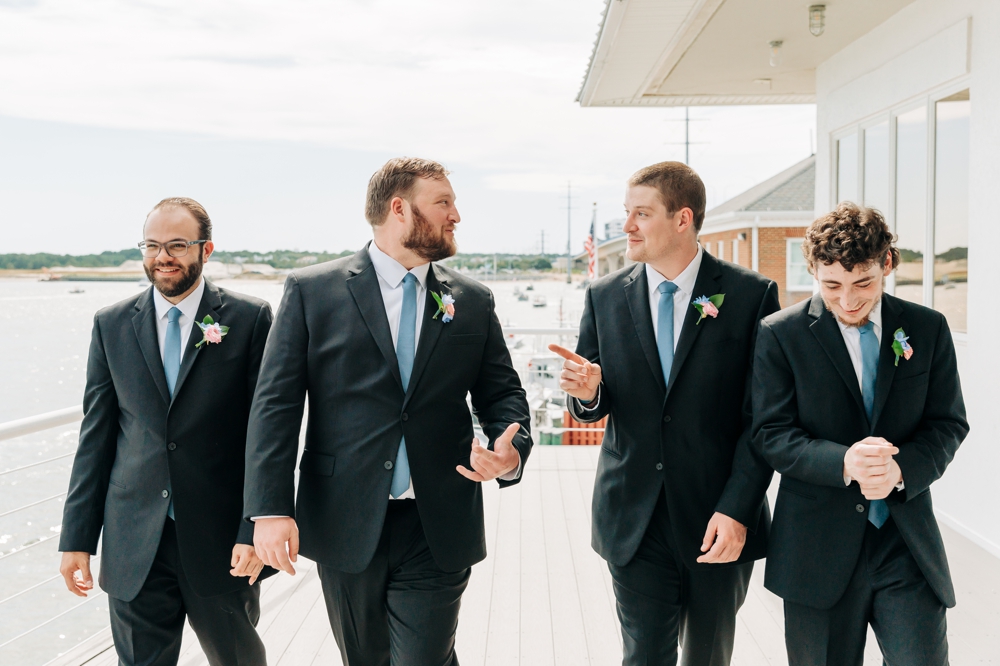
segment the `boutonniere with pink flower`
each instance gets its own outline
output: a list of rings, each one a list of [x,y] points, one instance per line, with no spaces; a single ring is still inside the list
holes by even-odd
[[[895,354],[895,364],[897,367],[901,356],[905,360],[909,360],[912,356],[914,351],[911,345],[907,342],[909,338],[905,333],[903,329],[900,328],[895,331],[893,338],[892,348]]]
[[[443,323],[448,323],[453,320],[455,313],[455,300],[452,295],[442,292],[440,294],[432,291],[431,294],[435,300],[438,306],[437,312],[433,315],[432,319],[437,319],[441,314]]]
[[[209,344],[219,344],[228,333],[229,327],[215,322],[211,316],[206,315],[202,322],[196,322],[203,333],[203,339],[194,346],[199,349],[202,345]]]
[[[697,326],[704,318],[709,317],[716,318],[719,313],[719,309],[723,303],[725,294],[716,294],[709,297],[703,296],[696,298],[692,303],[693,307],[699,312],[700,316],[696,324]]]

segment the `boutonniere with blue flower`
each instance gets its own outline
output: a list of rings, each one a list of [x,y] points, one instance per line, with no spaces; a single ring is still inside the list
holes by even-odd
[[[700,316],[696,324],[697,326],[704,318],[709,317],[716,318],[719,313],[719,309],[723,303],[725,294],[716,294],[709,297],[703,296],[696,298],[692,303],[693,307],[699,312]]]
[[[914,352],[912,346],[907,342],[909,338],[905,333],[903,329],[900,328],[895,331],[893,338],[892,348],[895,354],[895,365],[898,366],[899,358],[903,357],[905,361],[910,359]]]
[[[442,323],[448,323],[453,320],[455,313],[455,300],[452,295],[442,292],[440,294],[432,291],[431,294],[435,300],[438,306],[437,312],[433,315],[432,319],[437,319],[439,315],[442,315]]]
[[[202,345],[209,344],[219,344],[228,333],[229,327],[215,322],[211,316],[206,315],[202,322],[196,322],[203,333],[203,339],[194,346],[199,349]]]

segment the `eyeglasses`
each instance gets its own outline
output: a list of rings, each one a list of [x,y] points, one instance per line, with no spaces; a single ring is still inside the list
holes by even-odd
[[[167,253],[170,257],[178,258],[187,255],[190,246],[198,245],[208,242],[207,240],[199,240],[191,241],[176,240],[165,243],[160,243],[149,241],[143,241],[137,244],[144,257],[149,258],[156,258],[159,254],[161,249],[165,249]]]

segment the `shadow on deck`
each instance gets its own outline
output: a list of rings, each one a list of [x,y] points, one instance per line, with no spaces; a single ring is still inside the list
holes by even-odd
[[[613,665],[621,662],[621,641],[610,577],[605,563],[590,549],[590,504],[599,447],[536,447],[521,485],[500,492],[494,483],[486,485],[485,504],[489,558],[475,567],[463,601],[456,649],[462,664]],[[297,576],[278,575],[264,582],[259,629],[267,649],[269,663],[276,666],[337,665],[342,663],[329,627],[314,563],[300,558]],[[949,528],[942,527],[958,594],[958,606],[948,614],[951,661],[956,664],[1000,663],[1000,561]],[[740,612],[733,666],[785,665],[781,600],[763,588],[763,567],[758,563],[746,603]],[[109,666],[118,663],[107,631],[55,662],[51,666]],[[207,663],[189,626],[184,637],[180,666],[201,666]],[[882,663],[870,632],[865,664],[876,666]]]

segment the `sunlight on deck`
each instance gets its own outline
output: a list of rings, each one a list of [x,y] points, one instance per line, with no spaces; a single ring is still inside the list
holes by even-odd
[[[621,663],[621,642],[610,578],[605,563],[590,549],[590,504],[599,447],[556,446],[535,448],[521,484],[501,492],[493,483],[486,486],[485,503],[489,558],[475,567],[462,606],[457,642],[458,657],[463,665],[609,665]],[[261,631],[272,666],[341,665],[340,655],[331,633],[314,564],[300,559],[297,576],[277,575],[263,584]],[[943,529],[960,603],[948,616],[952,664],[1000,663],[1000,561],[948,528]],[[762,587],[762,565],[758,565],[738,625],[733,666],[785,665],[781,601]],[[63,665],[111,666],[117,662],[107,634],[53,663]],[[179,665],[198,666],[208,664],[188,627]],[[870,633],[865,665],[881,665],[874,638]]]

